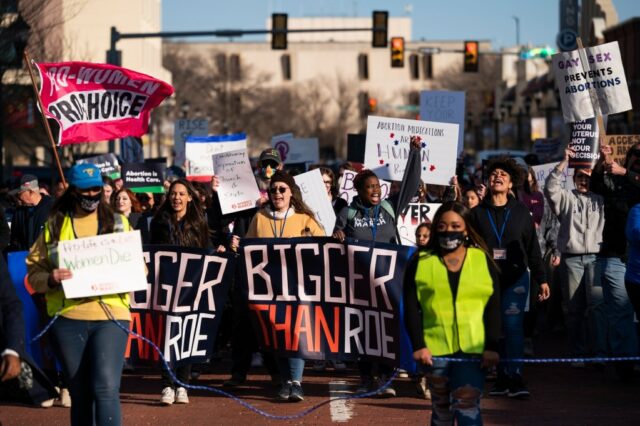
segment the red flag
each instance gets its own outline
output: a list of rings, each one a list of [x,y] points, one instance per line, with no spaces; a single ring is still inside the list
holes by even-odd
[[[60,126],[58,145],[67,145],[77,143],[98,141],[129,136],[139,137],[147,132],[151,110],[174,92],[173,87],[162,81],[141,73],[113,65],[82,62],[36,63],[39,72],[41,83],[40,94],[46,116],[57,121]]]

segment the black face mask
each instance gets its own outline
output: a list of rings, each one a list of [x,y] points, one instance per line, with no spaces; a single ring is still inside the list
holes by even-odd
[[[100,203],[102,196],[102,192],[101,192],[94,196],[86,196],[79,193],[78,200],[81,208],[87,212],[92,212],[96,210]]]
[[[463,232],[455,231],[450,232],[438,232],[438,241],[441,248],[446,251],[452,251],[456,249],[461,246],[464,242],[465,236]]]

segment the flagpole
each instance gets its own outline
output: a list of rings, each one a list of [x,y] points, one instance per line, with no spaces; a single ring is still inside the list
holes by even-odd
[[[600,108],[599,101],[594,89],[589,89],[589,94],[593,109],[596,114],[596,119],[599,132],[599,145],[598,150],[606,141],[606,129],[604,123],[603,116]],[[586,60],[586,52],[585,54],[583,43],[580,37],[577,37],[578,52],[580,56],[582,70],[585,72],[584,65],[588,63]]]
[[[56,162],[61,181],[66,188],[67,184],[62,169],[60,160],[58,154],[57,149],[48,120],[45,114],[45,111],[36,82],[35,77],[34,70],[33,72],[31,61],[26,50],[25,50],[23,54],[26,63],[28,68],[32,83],[34,92],[37,99],[43,122],[45,129],[52,147],[53,152]]]

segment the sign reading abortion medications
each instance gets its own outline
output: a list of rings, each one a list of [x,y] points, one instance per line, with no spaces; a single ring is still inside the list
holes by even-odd
[[[213,166],[215,173],[219,180],[219,187],[217,192],[222,213],[227,214],[249,209],[255,207],[257,199],[260,199],[260,192],[251,169],[250,161],[245,148],[240,150],[230,151],[212,155]]]
[[[365,166],[373,171],[380,179],[401,181],[406,167],[410,148],[410,137],[414,136],[418,137],[421,145],[421,179],[427,184],[449,185],[451,178],[455,176],[459,126],[455,124],[382,117],[369,116],[367,126],[367,138],[365,154]]]
[[[140,232],[136,230],[129,232],[119,232],[91,237],[60,241],[58,245],[59,261],[59,267],[71,270],[73,277],[67,280],[63,280],[62,284],[65,295],[68,299],[98,296],[142,290],[147,287],[147,281]]]
[[[596,117],[599,109],[601,115],[608,115],[631,110],[632,106],[619,48],[617,41],[589,48],[559,53],[553,56],[552,64],[561,100],[563,115],[565,122],[573,122]]]

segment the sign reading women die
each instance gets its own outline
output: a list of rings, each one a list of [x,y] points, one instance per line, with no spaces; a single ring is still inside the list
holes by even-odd
[[[407,164],[410,146],[410,138],[414,136],[418,137],[421,147],[421,179],[426,183],[442,185],[449,185],[451,178],[455,175],[459,128],[459,124],[432,122],[385,117],[368,116],[365,155],[365,166],[375,172],[380,179],[401,181]]]

